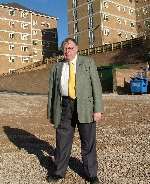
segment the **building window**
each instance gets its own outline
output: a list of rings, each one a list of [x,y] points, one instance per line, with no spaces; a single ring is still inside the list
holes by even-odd
[[[37,53],[39,52],[35,51],[33,53],[34,56],[37,56]]]
[[[14,21],[9,21],[9,25],[10,27],[14,27],[15,25]]]
[[[12,44],[9,45],[9,50],[14,50],[14,45]]]
[[[93,30],[89,30],[89,47],[92,48],[94,47],[94,34]]]
[[[9,73],[14,73],[15,69],[9,69]]]
[[[57,38],[57,34],[55,33],[51,33],[51,38]]]
[[[126,12],[126,7],[123,7],[123,12]]]
[[[103,17],[104,21],[108,21],[109,20],[108,16],[109,17],[108,15],[104,14]]]
[[[144,23],[145,27],[149,29],[150,27],[150,20],[148,20],[144,21]]]
[[[49,24],[45,22],[41,22],[41,26],[43,27],[47,27],[47,28],[51,26]]]
[[[46,26],[48,28],[50,28],[50,23],[47,23]]]
[[[75,33],[74,38],[78,44],[79,41],[79,36],[80,35],[76,34]]]
[[[33,35],[37,35],[37,30],[33,30],[32,34],[33,32]]]
[[[121,39],[122,37],[122,33],[120,32],[119,31],[118,35]]]
[[[15,57],[14,56],[10,56],[9,58],[9,62],[15,62]]]
[[[43,46],[46,48],[50,47],[49,46],[49,42],[47,41],[41,41],[43,42]]]
[[[73,0],[72,3],[73,8],[76,8],[78,5],[78,0]]]
[[[143,14],[145,15],[149,13],[149,11],[147,7],[144,7],[143,10]]]
[[[88,20],[88,27],[89,29],[93,28],[93,16],[90,16]]]
[[[21,46],[21,50],[25,52],[28,51],[28,46]]]
[[[21,40],[28,40],[28,34],[21,34]]]
[[[14,16],[15,16],[15,11],[16,10],[12,9],[10,10],[9,11],[9,15]]]
[[[120,5],[116,5],[116,6],[119,12],[121,9]]]
[[[130,24],[130,27],[133,27],[131,28],[135,27],[134,23],[132,21]]]
[[[135,35],[131,35],[131,39],[134,39],[135,37]]]
[[[121,22],[120,18],[117,18],[118,23],[121,24]]]
[[[129,12],[130,15],[134,13],[134,10],[132,9],[130,9]]]
[[[21,23],[21,28],[26,29],[28,29],[29,24],[27,23]]]
[[[74,20],[77,20],[77,9],[73,9],[73,16]]]
[[[105,28],[104,31],[104,35],[107,36],[110,34],[110,30],[107,28]]]
[[[21,11],[21,17],[24,18],[28,16],[28,12],[23,11],[22,13]]]
[[[78,27],[78,22],[75,22],[74,25],[74,33],[75,33],[79,32]]]
[[[106,8],[108,8],[108,4],[105,0],[105,2],[103,2],[103,6]]]
[[[47,24],[45,22],[41,22],[41,26],[45,26]]]
[[[93,3],[88,3],[88,15],[93,15]]]
[[[13,33],[9,33],[9,38],[14,39],[15,38],[15,34]]]
[[[136,16],[140,17],[139,16],[141,15],[140,10],[136,10]]]
[[[22,62],[29,62],[29,57],[22,57]]]
[[[35,40],[33,40],[33,45],[38,45],[38,42]]]
[[[33,24],[32,22],[33,26],[37,26],[38,24],[37,20],[33,20]]]

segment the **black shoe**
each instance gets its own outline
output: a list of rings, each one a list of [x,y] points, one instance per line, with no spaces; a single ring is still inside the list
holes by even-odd
[[[87,181],[91,183],[89,184],[100,184],[100,182],[98,178],[99,177],[90,177],[86,179],[88,180]]]
[[[47,181],[50,182],[56,182],[62,179],[63,179],[63,177],[58,175],[50,175],[52,176],[48,176]]]

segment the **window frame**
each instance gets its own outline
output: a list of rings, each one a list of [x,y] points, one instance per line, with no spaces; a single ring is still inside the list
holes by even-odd
[[[15,16],[16,14],[16,13],[15,9],[9,9],[9,15],[11,16]],[[12,12],[14,13],[11,13]]]
[[[9,56],[9,58],[8,59],[10,63],[14,63],[15,61],[15,56]]]
[[[15,33],[9,33],[9,37],[10,39],[14,39],[15,37]]]

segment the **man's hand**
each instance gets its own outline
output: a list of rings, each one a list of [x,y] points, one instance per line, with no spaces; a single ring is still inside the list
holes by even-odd
[[[101,112],[97,112],[93,114],[94,118],[93,116],[95,122],[100,122],[102,119],[102,113]]]
[[[52,124],[53,124],[53,123],[52,119],[49,119],[49,123]]]

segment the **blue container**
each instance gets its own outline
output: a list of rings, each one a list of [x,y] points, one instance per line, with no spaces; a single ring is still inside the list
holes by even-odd
[[[135,77],[136,78],[132,78],[132,80],[130,82],[130,86],[131,92],[132,94],[137,93],[142,93],[140,94],[147,93],[148,79],[147,78],[143,78]]]

